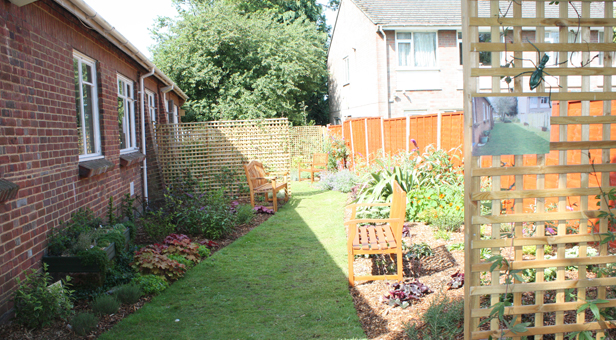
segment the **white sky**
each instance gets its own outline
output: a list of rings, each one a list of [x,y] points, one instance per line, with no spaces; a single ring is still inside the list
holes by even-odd
[[[109,24],[113,26],[145,55],[151,60],[151,54],[148,48],[155,43],[150,34],[149,30],[153,25],[157,17],[162,16],[175,17],[177,13],[170,0],[85,0],[85,2],[101,15]],[[335,18],[335,12],[326,9],[326,16],[329,25],[333,25]],[[326,0],[318,0],[318,3],[326,3]]]

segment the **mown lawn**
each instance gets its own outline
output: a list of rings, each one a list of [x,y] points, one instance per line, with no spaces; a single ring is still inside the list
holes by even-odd
[[[536,133],[525,128],[519,124],[515,123],[496,123],[490,134],[489,141],[482,147],[474,146],[473,153],[474,156],[489,155],[509,155],[532,154],[542,154],[549,153],[549,136],[548,132],[540,132]]]
[[[293,182],[292,187],[292,198],[278,213],[243,237],[206,260],[187,273],[186,277],[180,280],[137,312],[123,320],[111,330],[103,334],[99,339],[350,339],[365,338],[347,286],[346,267],[346,237],[342,223],[345,194],[331,191],[322,192],[312,188],[308,182],[301,183]]]

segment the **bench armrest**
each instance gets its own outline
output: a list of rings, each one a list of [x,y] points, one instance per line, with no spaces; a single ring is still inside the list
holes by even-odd
[[[391,223],[400,222],[404,223],[403,219],[401,218],[389,218],[385,219],[353,219],[343,223],[345,224],[343,225],[355,225],[359,223]]]
[[[365,207],[384,206],[391,206],[391,203],[357,203],[355,204],[351,204],[346,206],[345,208],[361,207]]]

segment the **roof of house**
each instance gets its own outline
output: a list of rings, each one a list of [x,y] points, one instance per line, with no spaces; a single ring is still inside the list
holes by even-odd
[[[389,26],[461,26],[461,0],[351,0],[374,24]],[[530,18],[535,17],[535,2],[523,2],[522,11],[522,17]],[[602,3],[591,3],[591,11],[590,16],[594,18],[604,18]],[[510,6],[512,1],[500,1],[501,16],[513,17],[513,10]],[[559,18],[559,6],[546,4],[546,18]],[[479,1],[479,17],[489,17],[490,9],[490,2]],[[569,4],[569,17],[575,18],[579,16],[576,11],[581,14],[581,5],[577,4],[575,9]]]

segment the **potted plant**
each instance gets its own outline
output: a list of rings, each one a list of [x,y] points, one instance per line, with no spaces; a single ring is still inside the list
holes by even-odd
[[[482,144],[486,144],[489,138],[490,130],[484,130],[483,132],[482,130],[482,135],[480,136],[479,141]]]
[[[86,209],[78,211],[66,227],[52,231],[49,238],[47,255],[43,257],[43,262],[49,266],[49,272],[104,272],[110,260],[115,257],[116,246],[122,248],[130,238],[130,231],[123,224],[117,224],[113,226],[102,226],[99,218],[94,218],[92,212]]]

